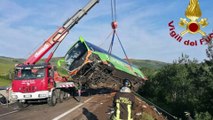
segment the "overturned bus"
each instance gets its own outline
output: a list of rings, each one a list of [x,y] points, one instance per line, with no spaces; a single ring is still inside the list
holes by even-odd
[[[69,50],[66,54],[63,61],[65,61],[65,69],[67,69],[74,80],[81,81],[82,84],[85,85],[89,86],[91,88],[98,88],[105,87],[115,89],[119,89],[123,83],[123,79],[128,78],[131,82],[133,90],[137,90],[139,86],[141,86],[146,79],[143,73],[135,66],[131,65],[126,61],[114,55],[110,54],[106,51],[101,48],[94,45],[86,41],[81,37],[80,36],[80,40],[77,41]]]

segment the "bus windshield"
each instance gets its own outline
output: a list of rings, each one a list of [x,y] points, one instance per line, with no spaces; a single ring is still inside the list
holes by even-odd
[[[79,64],[83,62],[80,60],[87,51],[87,49],[85,45],[79,41],[79,42],[76,43],[68,52],[65,56],[66,66],[68,70],[72,70],[78,67],[79,66],[81,65]]]

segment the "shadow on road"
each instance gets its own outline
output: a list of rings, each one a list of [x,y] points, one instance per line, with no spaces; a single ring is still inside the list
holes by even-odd
[[[83,113],[86,117],[88,120],[98,120],[97,116],[90,112],[90,110],[89,112],[87,108],[82,108],[83,112]]]
[[[95,95],[100,94],[109,94],[113,92],[118,92],[116,90],[109,88],[103,87],[105,88],[90,89],[92,88],[86,89],[82,89],[80,93],[80,97],[77,90],[75,90],[75,91],[72,95],[75,100],[79,102],[81,102],[81,97],[86,97]]]

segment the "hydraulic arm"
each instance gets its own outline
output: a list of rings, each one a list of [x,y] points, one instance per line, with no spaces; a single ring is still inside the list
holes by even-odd
[[[59,45],[67,35],[69,32],[69,31],[74,25],[78,23],[78,22],[83,16],[87,14],[87,13],[95,4],[99,2],[99,0],[91,0],[88,4],[81,9],[75,14],[64,23],[55,33],[51,36],[35,51],[24,63],[25,64],[36,64],[51,48],[58,43]],[[49,62],[54,52],[52,52],[49,56],[47,60],[44,62]]]

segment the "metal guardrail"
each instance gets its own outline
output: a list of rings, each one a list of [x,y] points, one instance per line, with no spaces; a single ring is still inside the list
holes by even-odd
[[[8,90],[6,89],[10,87],[6,86],[0,86],[0,90]]]

